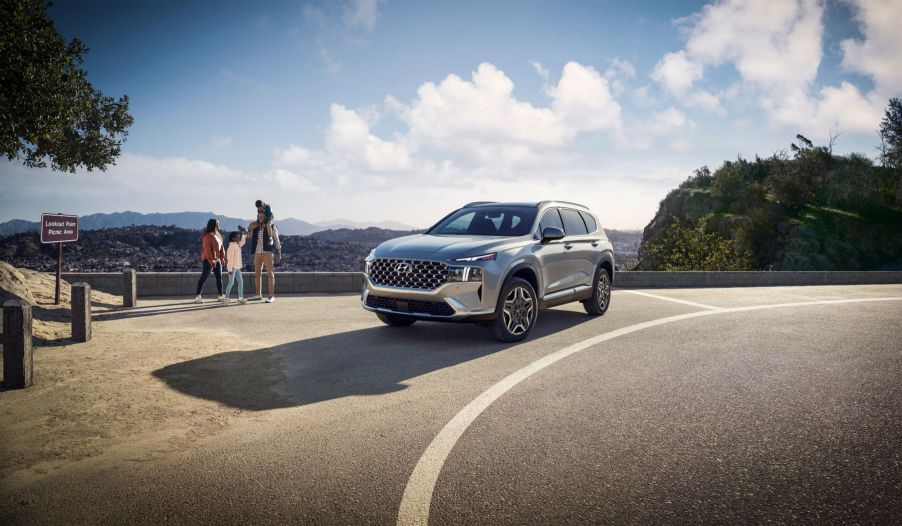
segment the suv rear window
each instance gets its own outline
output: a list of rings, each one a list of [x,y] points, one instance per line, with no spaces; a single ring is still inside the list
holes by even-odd
[[[427,233],[435,235],[471,235],[494,236],[521,236],[529,234],[537,212],[537,208],[523,207],[478,207],[461,209],[446,218]]]
[[[588,233],[585,225],[578,211],[568,209],[560,209],[561,214],[564,224],[566,236],[577,235],[584,235]]]
[[[579,213],[584,221],[589,233],[595,232],[597,229],[597,224],[595,220],[592,215],[585,212],[580,211]]]

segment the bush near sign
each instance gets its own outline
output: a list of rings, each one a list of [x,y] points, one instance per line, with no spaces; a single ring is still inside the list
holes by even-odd
[[[50,214],[44,213],[41,218],[41,243],[52,243],[73,242],[78,240],[78,216],[57,214]]]

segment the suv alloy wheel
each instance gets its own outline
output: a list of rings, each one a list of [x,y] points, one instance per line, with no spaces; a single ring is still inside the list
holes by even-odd
[[[582,302],[587,313],[591,315],[603,315],[610,305],[611,289],[611,278],[608,270],[603,267],[599,267],[596,271],[592,297]]]
[[[500,295],[496,311],[498,317],[488,326],[493,338],[503,342],[517,342],[526,338],[536,322],[538,311],[538,300],[533,286],[526,280],[519,278],[510,278],[505,284]]]

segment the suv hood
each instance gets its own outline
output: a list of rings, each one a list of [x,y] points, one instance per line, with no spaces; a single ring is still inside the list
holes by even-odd
[[[450,260],[456,258],[474,256],[505,249],[532,241],[532,236],[516,237],[507,237],[417,234],[385,241],[375,249],[374,257],[391,257],[395,258],[420,257],[428,257],[432,259]]]

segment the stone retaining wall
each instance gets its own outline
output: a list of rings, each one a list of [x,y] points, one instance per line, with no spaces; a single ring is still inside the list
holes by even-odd
[[[327,293],[360,292],[363,282],[362,273],[348,272],[276,272],[276,293]],[[137,272],[137,293],[139,298],[174,296],[194,296],[200,272]],[[118,295],[123,293],[123,277],[121,273],[63,273],[62,278],[71,283],[79,281],[89,283],[93,289]],[[245,297],[251,297],[254,292],[254,273],[243,272]],[[203,293],[208,296],[217,294],[215,277],[211,274],[204,286]],[[263,287],[264,295],[268,290],[267,275],[263,274]],[[228,285],[228,276],[223,274],[223,288]],[[237,295],[237,283],[232,290],[233,297]]]
[[[902,283],[902,271],[857,271],[845,272],[823,271],[773,272],[664,272],[641,271],[637,272],[617,272],[613,285],[622,288],[680,288],[820,285],[895,284]],[[362,290],[363,274],[356,272],[276,272],[276,289],[278,293],[353,293]],[[137,277],[137,292],[139,297],[180,296],[193,296],[199,276],[198,272],[138,272]],[[63,273],[63,278],[69,282],[87,282],[93,289],[117,295],[123,293],[123,277],[121,273]],[[243,277],[246,297],[254,294],[253,273],[244,272]],[[216,293],[215,283],[212,275],[207,281],[204,288],[204,295],[212,295]],[[223,287],[227,285],[228,277],[223,275]],[[262,289],[267,290],[265,274]],[[236,294],[237,284],[231,294]]]
[[[703,288],[823,285],[892,284],[902,283],[902,271],[798,271],[774,272],[758,271],[736,272],[691,272],[636,271],[615,273],[614,286],[622,288]]]

